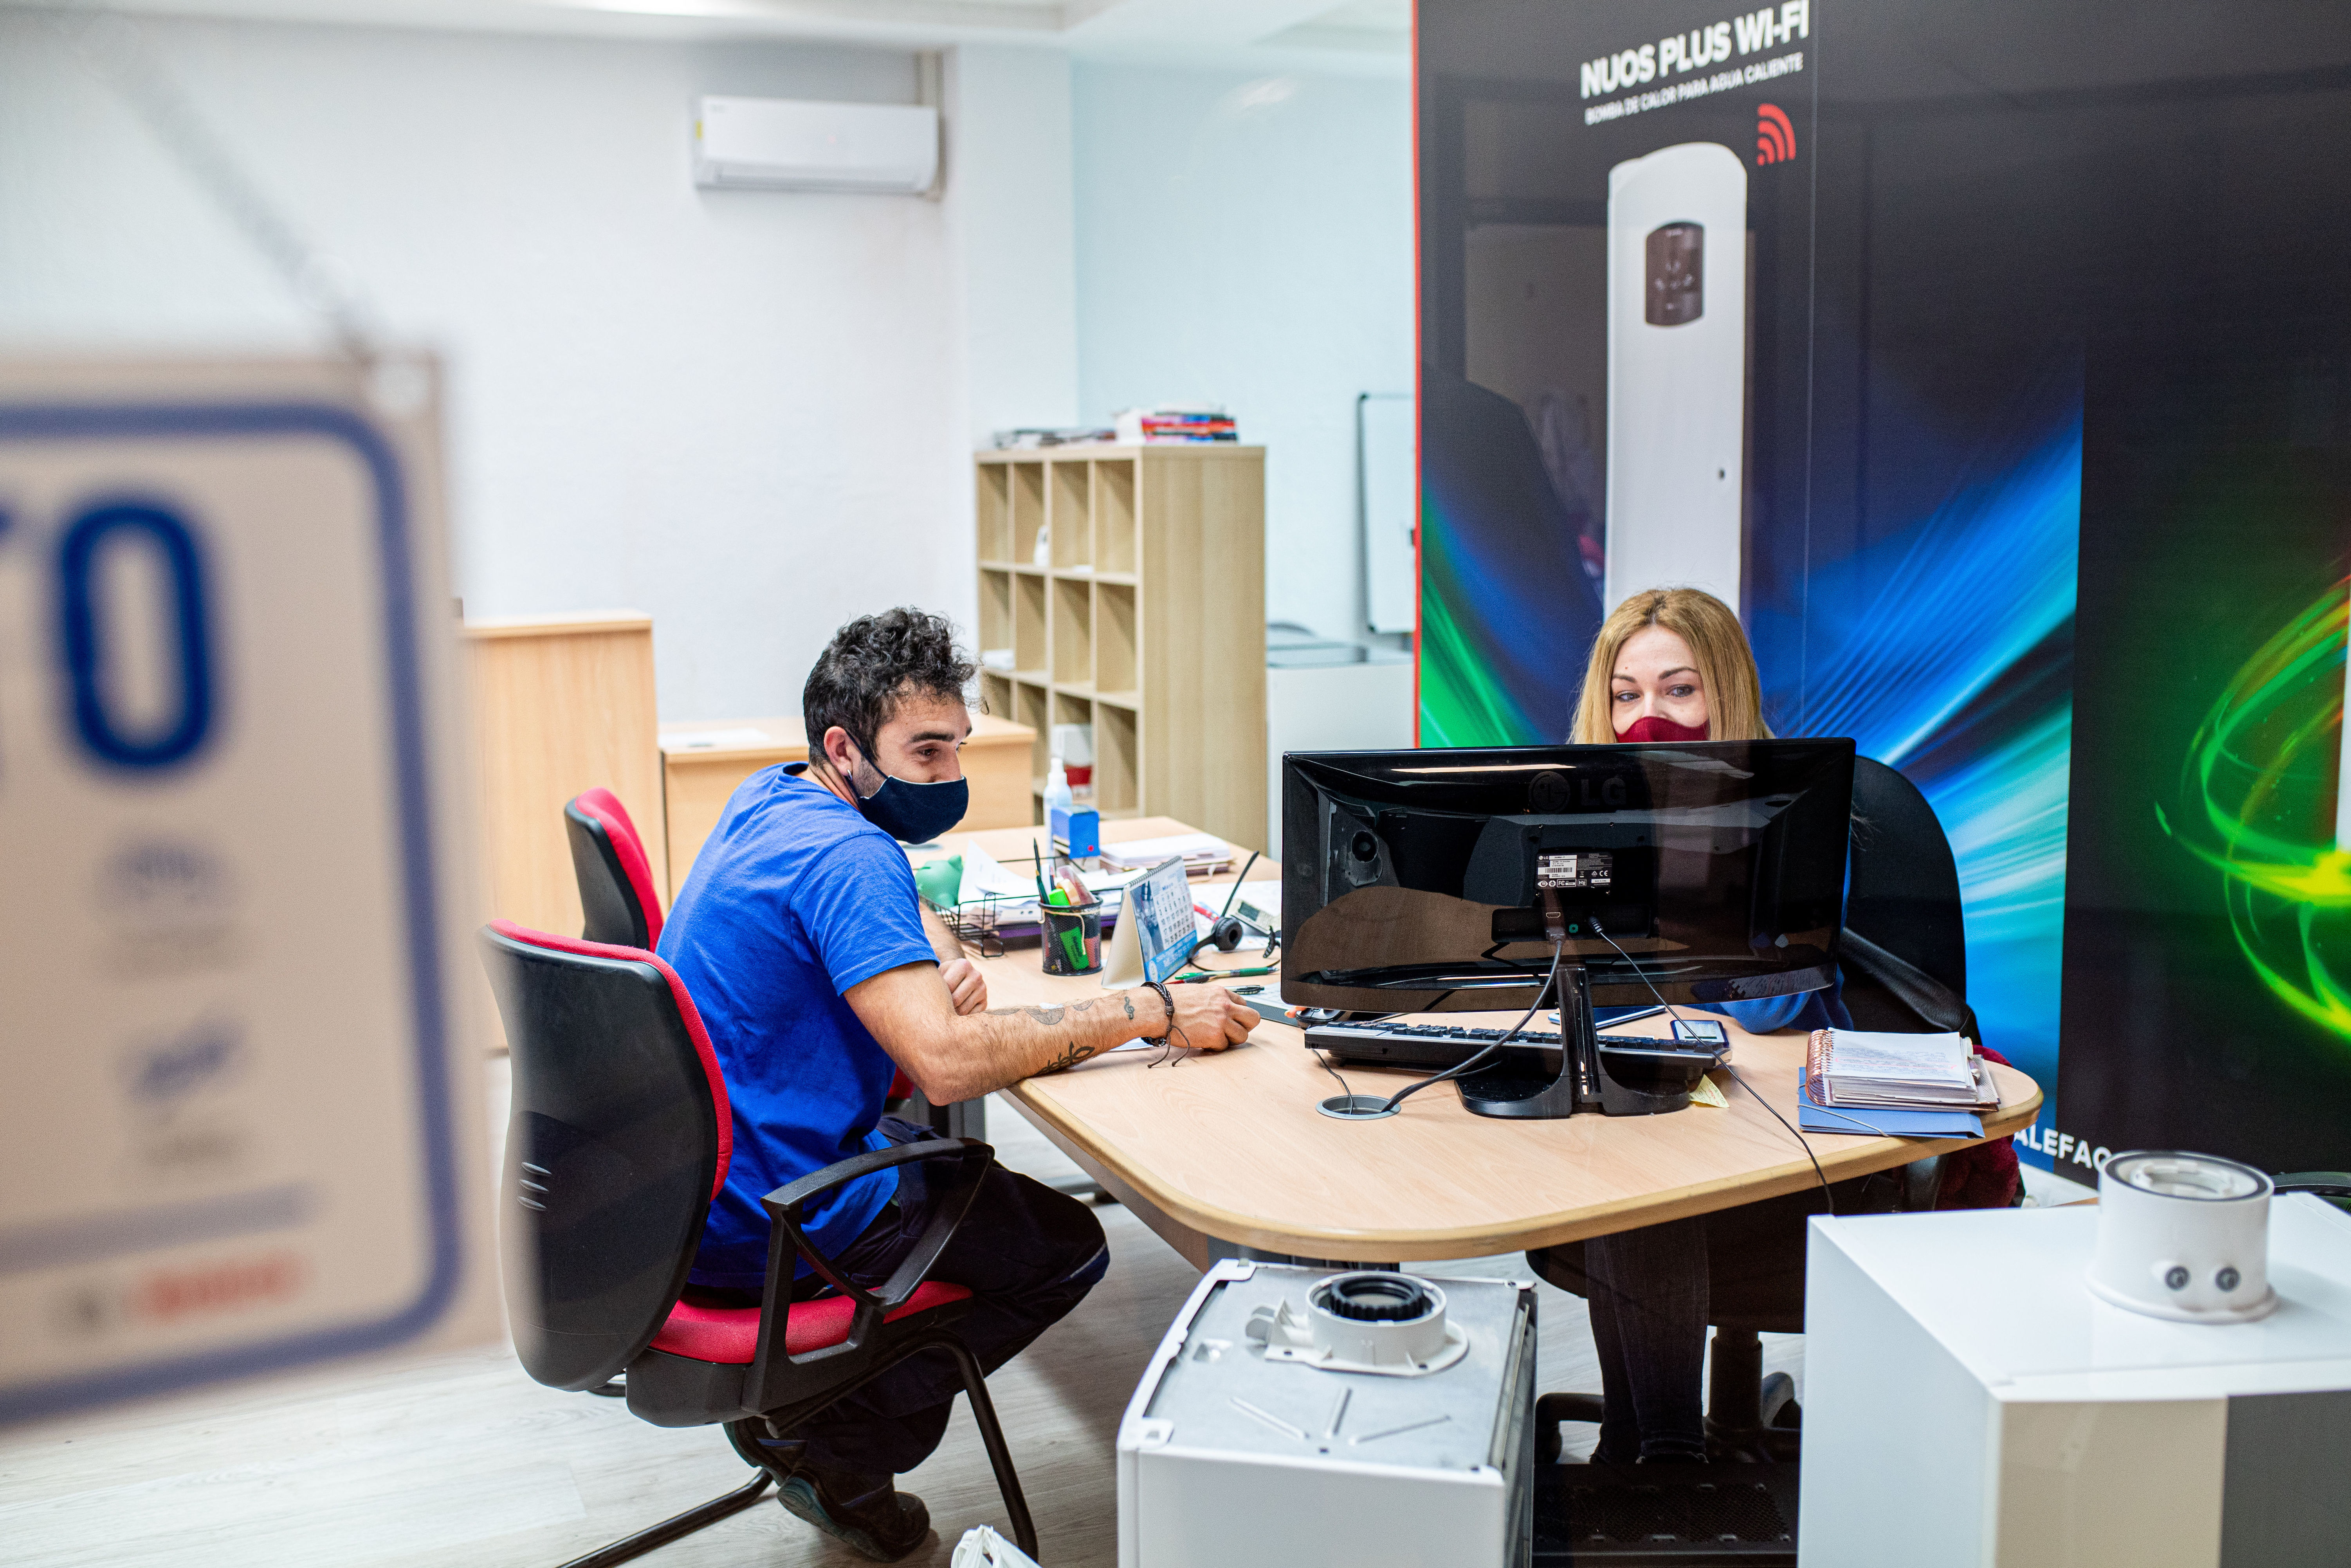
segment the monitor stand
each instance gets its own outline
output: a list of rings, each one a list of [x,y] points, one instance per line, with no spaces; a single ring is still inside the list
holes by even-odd
[[[1498,1066],[1455,1081],[1463,1106],[1474,1114],[1504,1119],[1556,1119],[1591,1111],[1613,1116],[1650,1114],[1682,1109],[1688,1103],[1688,1092],[1656,1092],[1621,1082],[1610,1071],[1599,1049],[1586,970],[1580,965],[1562,965],[1561,1006],[1562,1046],[1559,1073],[1548,1082],[1508,1066]]]

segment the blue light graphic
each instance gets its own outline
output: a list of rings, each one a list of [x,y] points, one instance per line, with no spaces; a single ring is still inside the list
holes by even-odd
[[[1802,603],[1750,604],[1769,711],[1782,734],[1853,737],[1861,752],[1898,768],[1928,796],[1951,841],[1963,892],[1969,950],[1968,989],[1989,1044],[2037,1079],[2048,1098],[2040,1121],[2054,1123],[2071,733],[2071,639],[2077,575],[2083,442],[2078,390],[2059,419],[2040,423],[2037,438],[1981,450],[1939,507],[1912,526],[1836,561],[1812,564]],[[2049,1163],[2019,1145],[2022,1158]]]

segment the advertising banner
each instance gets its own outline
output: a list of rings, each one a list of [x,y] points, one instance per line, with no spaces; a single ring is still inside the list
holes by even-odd
[[[1969,997],[1991,1044],[2051,1092],[2024,1156],[2086,1181],[2108,1150],[2186,1145],[2283,1169],[2351,1164],[2351,851],[2342,718],[2351,507],[2351,16],[2277,5],[2192,6],[2158,26],[2138,6],[1813,2],[1728,13],[1702,5],[1424,0],[1417,12],[1422,465],[1419,740],[1426,746],[1553,742],[1566,736],[1593,629],[1611,603],[1649,586],[1705,586],[1740,612],[1776,734],[1846,736],[1922,789],[1952,842],[1965,897]]]

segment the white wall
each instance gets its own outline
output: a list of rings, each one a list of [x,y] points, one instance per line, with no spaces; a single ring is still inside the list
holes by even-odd
[[[951,249],[960,280],[967,377],[969,445],[978,447],[997,430],[1025,426],[1067,426],[1079,419],[1071,60],[1060,51],[965,45],[948,61],[947,213]]]
[[[967,46],[949,60],[946,200],[696,191],[688,172],[689,102],[709,92],[907,102],[916,88],[909,54],[789,44],[709,45],[146,20],[153,51],[274,204],[360,287],[391,339],[436,347],[450,369],[449,438],[459,591],[479,616],[628,605],[653,612],[665,719],[793,712],[806,668],[833,627],[852,614],[911,599],[969,624],[975,610],[968,450],[996,427],[1103,418],[1124,404],[1195,397],[1224,400],[1269,451],[1269,613],[1345,636],[1361,627],[1353,412],[1357,392],[1409,388],[1412,353],[1408,96],[1402,81],[1238,75],[1080,62],[1052,51]],[[0,343],[254,349],[319,344],[319,326],[146,129],[36,16],[0,10]]]
[[[1237,416],[1242,440],[1268,446],[1268,617],[1304,622],[1327,636],[1361,637],[1364,622],[1356,506],[1354,401],[1358,392],[1411,391],[1414,354],[1410,89],[1402,80],[1311,76],[1261,77],[1081,62],[1076,71],[1075,118],[1080,399],[1084,418],[1104,418],[1120,407],[1190,398],[1224,402]]]
[[[458,582],[470,613],[489,615],[630,604],[654,615],[663,713],[669,718],[795,712],[804,672],[836,623],[853,613],[911,599],[970,622],[974,601],[961,296],[953,277],[944,204],[904,198],[696,191],[689,177],[689,102],[703,92],[911,102],[915,76],[909,54],[762,44],[690,46],[256,25],[144,22],[156,53],[281,211],[348,269],[395,340],[428,343],[447,357]],[[38,17],[0,14],[0,342],[250,349],[320,341],[305,312],[120,102],[84,73]]]

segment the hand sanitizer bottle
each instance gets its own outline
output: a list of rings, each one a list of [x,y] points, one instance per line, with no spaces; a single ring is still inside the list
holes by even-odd
[[[1043,803],[1050,823],[1057,811],[1065,815],[1072,808],[1073,797],[1062,759],[1057,756],[1051,759]]]

